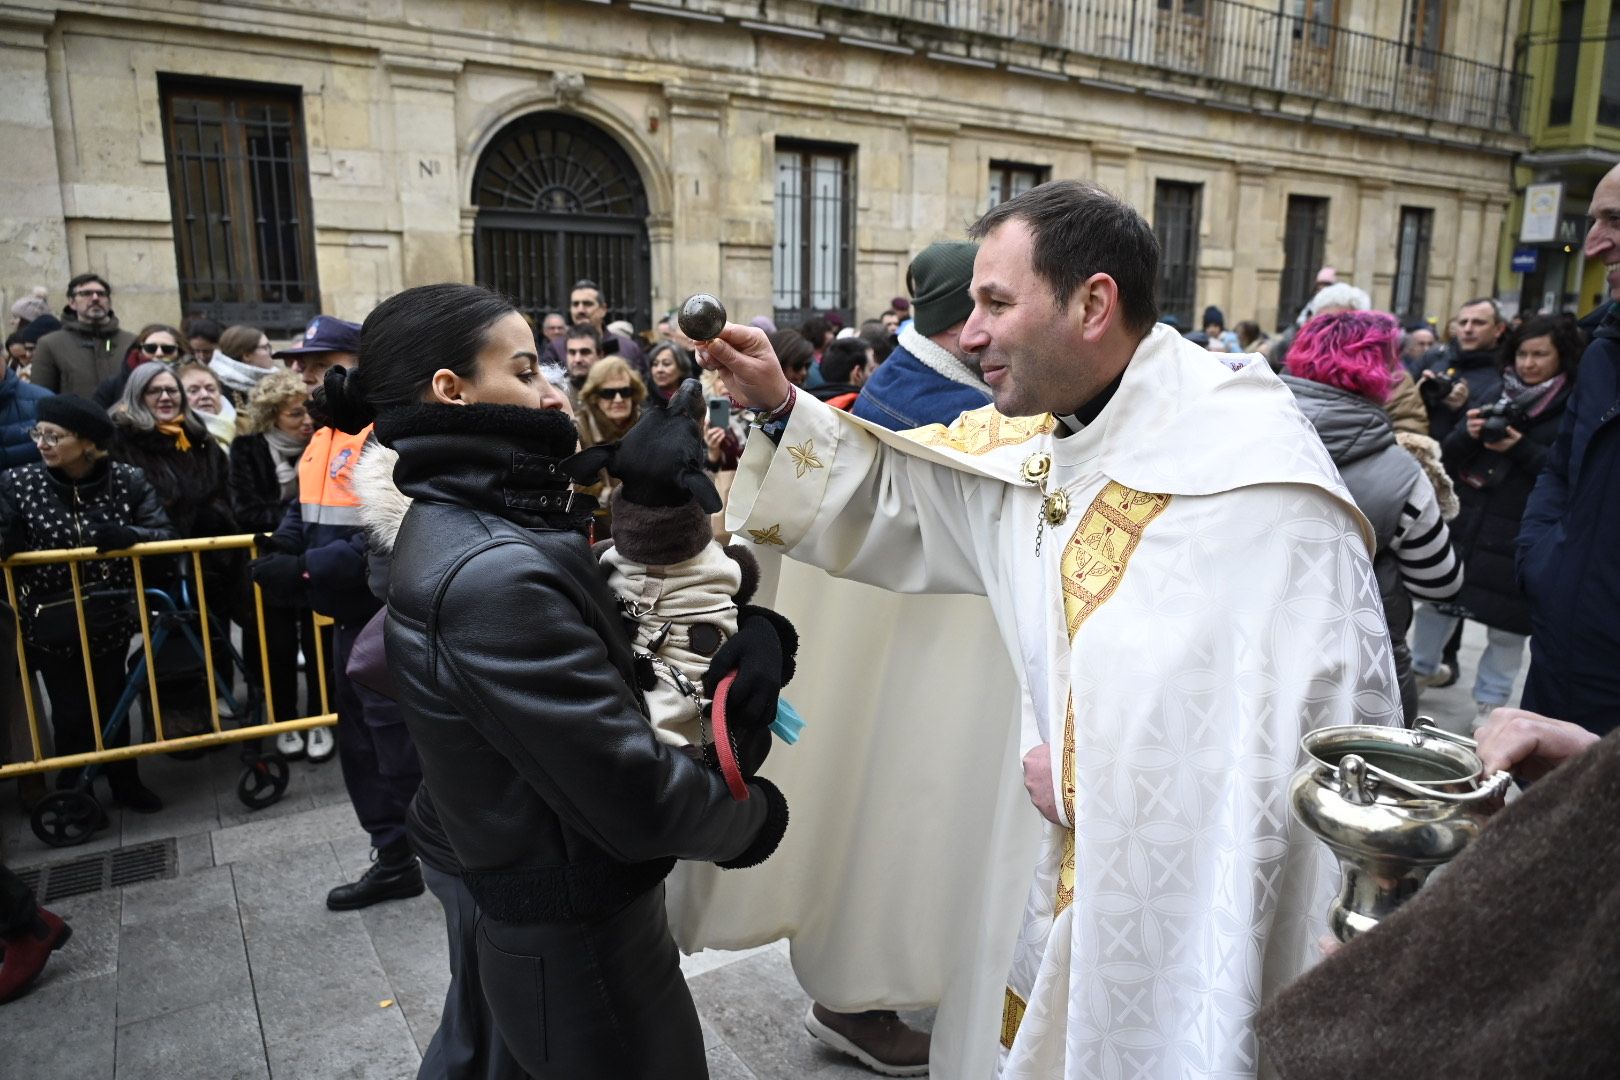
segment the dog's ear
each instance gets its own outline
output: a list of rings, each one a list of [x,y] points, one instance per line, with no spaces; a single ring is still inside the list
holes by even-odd
[[[689,468],[683,471],[681,478],[682,486],[694,497],[706,513],[713,514],[723,509],[724,504],[714,483],[705,470],[698,468]]]
[[[618,442],[588,448],[562,460],[558,465],[559,470],[566,474],[576,483],[593,483],[600,472],[606,467],[610,471],[618,449]]]

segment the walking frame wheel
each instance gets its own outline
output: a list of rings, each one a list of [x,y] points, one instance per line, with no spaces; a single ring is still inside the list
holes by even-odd
[[[290,769],[287,761],[278,754],[266,754],[258,757],[245,766],[237,786],[237,794],[241,802],[251,810],[263,809],[277,802],[282,798],[290,780]]]
[[[49,793],[33,807],[30,817],[31,828],[36,836],[44,843],[52,847],[70,847],[85,843],[107,819],[105,812],[94,796],[87,791],[70,789]]]

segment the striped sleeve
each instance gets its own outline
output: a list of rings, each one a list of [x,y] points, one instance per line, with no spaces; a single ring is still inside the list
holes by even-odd
[[[1390,547],[1396,555],[1402,583],[1413,597],[1430,600],[1446,600],[1457,595],[1463,581],[1462,565],[1456,557],[1446,523],[1441,517],[1439,505],[1426,481],[1419,481],[1403,506],[1396,535]]]

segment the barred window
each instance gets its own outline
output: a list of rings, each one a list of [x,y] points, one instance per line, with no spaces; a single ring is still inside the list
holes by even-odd
[[[781,326],[791,325],[830,310],[841,313],[847,325],[854,325],[854,205],[852,154],[850,148],[778,141],[776,151],[775,243],[772,258],[774,319]]]
[[[1176,316],[1183,331],[1198,328],[1194,322],[1197,294],[1200,204],[1203,184],[1162,181],[1156,182],[1153,224],[1161,252],[1158,287],[1158,303],[1162,314]]]
[[[299,332],[319,310],[306,152],[299,92],[235,84],[165,82],[161,90],[167,163],[182,308],[186,315],[203,314],[224,324],[247,323],[276,336]]]
[[[1281,329],[1291,323],[1315,293],[1315,277],[1323,266],[1329,202],[1326,198],[1302,196],[1288,196],[1284,244],[1284,265],[1282,273],[1278,311],[1278,325]]]
[[[1049,171],[1045,166],[1030,165],[1000,161],[991,161],[989,169],[989,188],[986,209],[991,208],[1049,180]]]
[[[1423,319],[1425,315],[1426,287],[1429,268],[1433,219],[1433,211],[1425,208],[1401,207],[1397,255],[1397,265],[1392,302],[1392,312],[1404,323]]]

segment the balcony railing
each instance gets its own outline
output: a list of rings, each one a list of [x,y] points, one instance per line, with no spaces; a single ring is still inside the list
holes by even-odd
[[[1061,48],[1084,56],[1143,65],[1197,77],[1505,133],[1520,131],[1521,77],[1510,70],[1234,0],[822,0],[829,6],[1030,44]]]

